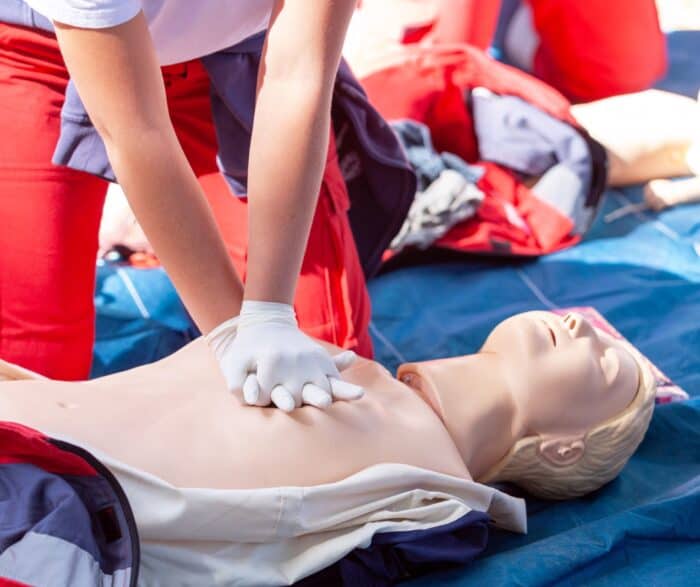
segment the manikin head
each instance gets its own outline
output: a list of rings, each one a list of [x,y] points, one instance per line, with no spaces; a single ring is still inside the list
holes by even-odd
[[[491,333],[478,354],[462,358],[425,362],[402,367],[400,378],[408,371],[420,379],[420,384],[452,433],[464,422],[475,427],[471,414],[480,405],[486,414],[498,411],[509,413],[507,420],[493,420],[508,424],[496,432],[484,430],[483,435],[498,434],[509,443],[485,461],[484,469],[473,472],[480,482],[510,481],[541,497],[556,499],[575,497],[593,491],[616,477],[643,438],[653,412],[655,389],[653,376],[633,348],[597,330],[581,315],[572,313],[563,318],[548,312],[529,312],[516,315],[500,323]],[[485,393],[506,399],[500,403],[479,395]],[[459,444],[459,431],[454,439]]]

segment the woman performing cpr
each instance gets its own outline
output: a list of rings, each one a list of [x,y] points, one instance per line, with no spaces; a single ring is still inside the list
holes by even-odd
[[[91,120],[103,140],[114,173],[156,251],[201,330],[208,334],[230,390],[243,390],[247,403],[261,405],[273,404],[288,411],[305,403],[326,408],[336,398],[353,399],[363,394],[361,388],[341,382],[339,370],[353,361],[348,353],[335,360],[299,329],[292,305],[329,146],[331,98],[345,32],[355,4],[354,0],[320,0],[311,4],[298,0],[264,0],[252,3],[239,0],[210,0],[194,3],[181,0],[30,0],[26,4],[52,22],[61,55]],[[200,186],[178,140],[170,117],[160,67],[205,56],[232,46],[267,29],[260,67],[249,163],[249,240],[245,289],[237,277]],[[98,219],[101,199],[75,192],[78,207],[48,210],[50,215],[64,210],[71,219],[51,219],[51,230],[60,232],[68,223]],[[2,291],[22,292],[18,313],[42,285],[14,272],[5,265]],[[6,300],[1,338],[37,336],[24,333],[21,319],[14,323]],[[11,82],[40,70],[48,76],[55,64],[39,60],[39,65],[15,68]],[[2,46],[6,61],[23,48],[21,41]],[[54,272],[80,272],[58,261],[58,251],[51,266]],[[94,249],[95,234],[85,235],[83,246]],[[21,162],[9,171],[14,178],[23,172]],[[53,333],[58,349],[65,331]],[[25,103],[14,107],[31,112],[33,104]],[[73,326],[92,328],[89,318]],[[79,280],[91,275],[87,262]],[[35,208],[32,213],[38,218],[48,211]],[[23,347],[24,355],[35,351]]]

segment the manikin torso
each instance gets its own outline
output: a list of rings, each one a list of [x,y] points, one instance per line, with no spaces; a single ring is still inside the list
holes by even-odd
[[[574,313],[562,319],[544,311],[516,315],[496,326],[479,353],[457,358],[404,365],[398,370],[403,384],[377,363],[361,359],[342,376],[366,389],[365,397],[353,402],[335,402],[327,411],[305,406],[288,415],[275,408],[245,407],[229,393],[205,342],[198,340],[163,361],[89,382],[63,383],[46,380],[0,382],[0,420],[15,421],[50,435],[67,437],[181,488],[242,489],[287,486],[309,486],[336,482],[382,462],[404,464],[458,477],[477,480],[504,456],[519,438],[534,435],[562,437],[582,436],[594,426],[619,413],[636,397],[639,373],[634,359],[616,342],[596,332],[584,318]]]
[[[179,487],[201,487],[225,489],[315,485],[337,481],[378,463],[401,463],[469,479],[469,473],[444,425],[422,398],[376,363],[360,359],[344,376],[347,380],[365,387],[366,393],[360,402],[338,402],[325,412],[308,406],[289,415],[276,409],[245,407],[228,392],[206,344],[200,340],[158,363],[88,382],[64,383],[42,380],[9,382],[0,384],[0,419],[19,422],[49,434],[65,436],[100,450],[118,460],[156,476]]]

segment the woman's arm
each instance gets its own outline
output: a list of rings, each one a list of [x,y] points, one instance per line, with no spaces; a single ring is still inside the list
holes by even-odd
[[[94,125],[103,139],[116,176],[124,190],[136,216],[197,324],[205,333],[238,313],[242,297],[242,285],[236,274],[203,193],[180,146],[169,118],[162,78],[144,16],[140,12],[135,18],[119,26],[97,30],[77,28],[56,23],[56,33],[65,62]]]
[[[265,405],[271,403],[288,412],[305,403],[325,408],[335,399],[358,399],[363,391],[340,380],[339,371],[352,363],[352,356],[343,355],[334,362],[328,353],[299,330],[292,306],[296,286],[320,187],[329,139],[332,92],[347,28],[356,0],[276,0],[262,56],[249,162],[249,240],[245,299],[239,318],[217,329],[207,338],[224,368],[224,374],[230,389],[242,389],[244,399],[248,404]]]
[[[248,274],[245,293],[246,299],[292,303],[319,191],[327,152],[330,127],[330,113],[332,93],[346,31],[357,0],[277,0],[266,40],[259,79],[259,89],[253,128],[249,170],[249,231]]]

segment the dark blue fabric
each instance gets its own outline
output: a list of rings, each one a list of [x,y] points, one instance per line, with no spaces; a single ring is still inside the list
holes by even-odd
[[[2,464],[0,468],[0,553],[18,541],[28,532],[49,535],[75,545],[90,554],[104,573],[111,574],[118,569],[129,568],[131,564],[131,545],[127,531],[119,540],[110,541],[103,535],[96,513],[109,507],[113,508],[117,522],[124,522],[119,517],[120,505],[108,483],[100,477],[61,476],[49,473],[31,464]],[[61,578],[57,578],[57,584],[62,583]]]
[[[695,31],[672,31],[667,36],[667,43],[669,62],[669,67],[666,77],[657,84],[658,88],[686,95],[695,99],[700,89],[700,61],[697,56],[700,52],[700,31]]]
[[[593,305],[678,384],[696,398],[689,403],[658,406],[645,440],[617,480],[595,493],[580,499],[555,504],[528,498],[528,536],[493,531],[486,553],[464,569],[435,575],[411,583],[417,586],[520,585],[530,587],[564,585],[596,586],[659,585],[666,587],[699,585],[700,539],[700,244],[700,205],[683,206],[657,214],[645,210],[608,223],[602,218],[609,212],[642,200],[640,188],[608,191],[596,221],[581,246],[528,263],[440,255],[436,265],[404,268],[370,281],[375,349],[380,361],[393,369],[402,362],[475,352],[493,326],[506,317],[525,310],[582,305]],[[693,97],[700,87],[700,31],[668,35],[672,73],[661,85]]]
[[[465,565],[474,560],[486,547],[489,532],[488,517],[485,513],[472,511],[458,520],[446,525],[425,530],[376,534],[369,547],[356,549],[337,563],[297,584],[304,587],[323,587],[331,585],[374,587],[393,585],[400,581],[452,565]]]

